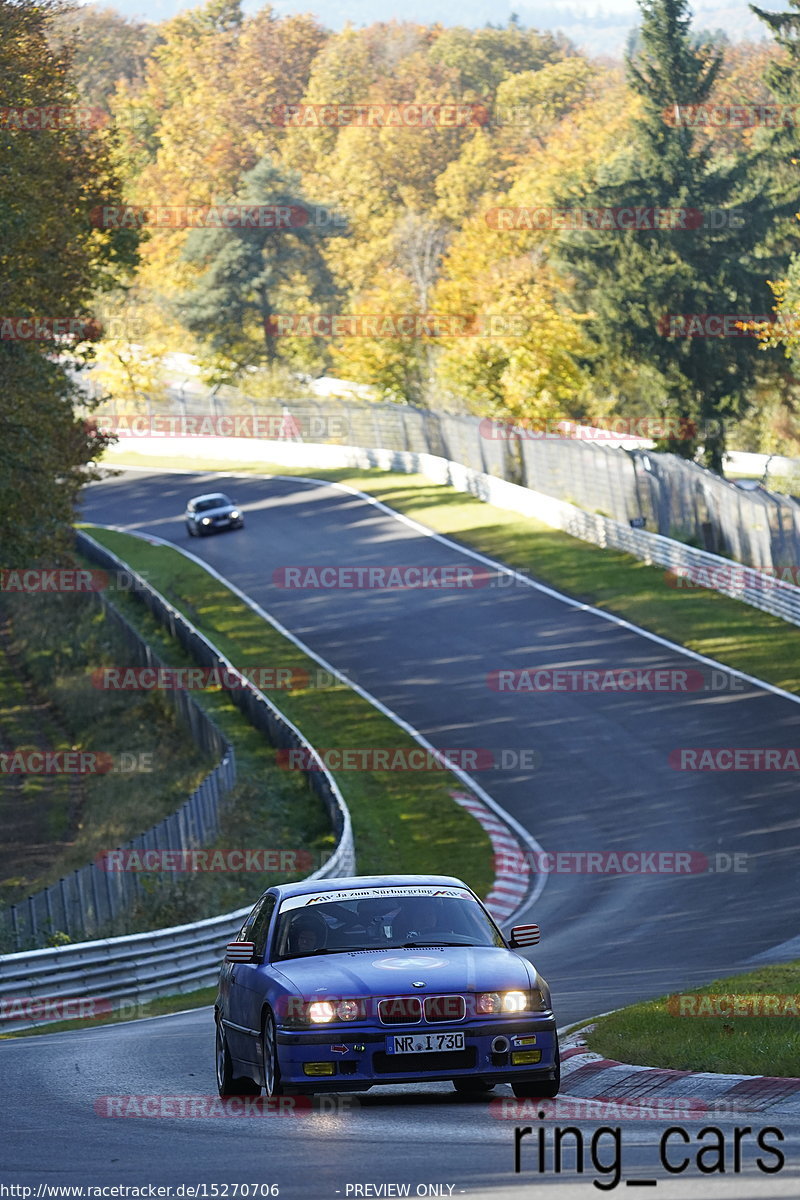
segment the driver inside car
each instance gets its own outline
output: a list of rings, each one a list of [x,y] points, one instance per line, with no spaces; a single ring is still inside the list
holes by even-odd
[[[289,940],[289,949],[291,953],[309,954],[325,947],[327,939],[327,927],[324,921],[318,914],[310,913],[303,913],[293,920],[290,931]]]

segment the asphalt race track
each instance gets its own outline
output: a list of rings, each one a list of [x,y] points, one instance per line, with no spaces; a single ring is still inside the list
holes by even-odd
[[[740,870],[624,877],[553,873],[530,913],[542,926],[542,944],[533,957],[550,984],[561,1025],[634,1000],[686,988],[744,968],[753,956],[797,936],[797,789],[789,772],[675,771],[668,756],[682,747],[785,748],[800,743],[800,705],[709,669],[638,634],[523,585],[411,590],[299,590],[275,586],[273,574],[288,566],[476,566],[458,550],[421,535],[363,500],[324,485],[281,479],[130,472],[87,489],[84,519],[157,534],[191,550],[228,578],[305,642],[442,748],[491,749],[495,762],[519,763],[521,751],[537,751],[536,767],[512,765],[476,772],[479,783],[550,851],[695,851],[724,866],[740,855]],[[489,1102],[457,1099],[447,1085],[376,1090],[303,1116],[251,1119],[109,1118],[96,1115],[94,1104],[101,1095],[213,1095],[213,1026],[206,1010],[121,1026],[7,1042],[0,1047],[7,1108],[0,1166],[3,1181],[74,1183],[277,1183],[284,1197],[381,1195],[346,1190],[356,1184],[410,1182],[411,1194],[496,1195],[559,1180],[560,1195],[596,1195],[592,1180],[609,1183],[588,1158],[589,1124],[584,1174],[537,1172],[533,1151],[514,1176],[513,1121],[498,1119]],[[798,1130],[784,1127],[787,1166],[777,1175],[762,1174],[745,1151],[742,1175],[702,1175],[693,1168],[669,1178],[656,1162],[662,1123],[622,1122],[623,1178],[659,1178],[656,1195],[765,1197],[798,1194]],[[525,694],[491,690],[488,673],[509,668],[655,668],[701,671],[709,688],[691,692]],[[210,490],[226,490],[245,511],[245,530],[190,540],[180,519],[187,497]],[[414,1190],[432,1184],[445,1185],[440,1193]],[[755,1130],[771,1121],[748,1118]]]

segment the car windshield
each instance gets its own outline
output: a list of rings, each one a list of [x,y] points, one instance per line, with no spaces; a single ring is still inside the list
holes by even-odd
[[[336,893],[334,899],[306,895],[288,898],[281,907],[276,934],[274,958],[279,959],[339,952],[449,945],[468,946],[504,946],[502,936],[470,894],[460,889],[447,889],[452,894],[412,893],[407,889],[387,890],[385,895]]]
[[[223,494],[210,496],[195,502],[194,508],[196,512],[200,512],[211,509],[227,506],[231,506],[232,502],[228,497]]]

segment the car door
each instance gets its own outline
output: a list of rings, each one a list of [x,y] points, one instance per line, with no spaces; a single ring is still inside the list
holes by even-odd
[[[256,904],[243,928],[239,940],[253,942],[255,947],[252,962],[233,964],[230,996],[229,1019],[232,1024],[229,1035],[231,1046],[237,1058],[250,1063],[257,1063],[259,1059],[260,1016],[265,992],[266,980],[263,964],[269,930],[276,903],[276,895],[268,892]]]

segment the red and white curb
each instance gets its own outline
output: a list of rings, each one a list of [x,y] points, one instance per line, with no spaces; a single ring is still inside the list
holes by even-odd
[[[620,1063],[587,1050],[582,1034],[592,1027],[586,1027],[581,1031],[560,1038],[562,1073],[561,1101],[591,1101],[607,1109],[609,1105],[620,1106],[628,1117],[661,1115],[668,1110],[705,1118],[763,1113],[777,1116],[800,1117],[800,1078],[734,1075],[673,1070]]]
[[[496,871],[493,885],[485,900],[486,907],[498,921],[506,921],[525,903],[533,886],[533,875],[531,871],[529,857],[523,844],[517,839],[509,828],[491,809],[475,796],[466,793],[451,792],[453,800],[472,815],[486,831],[491,841]]]

